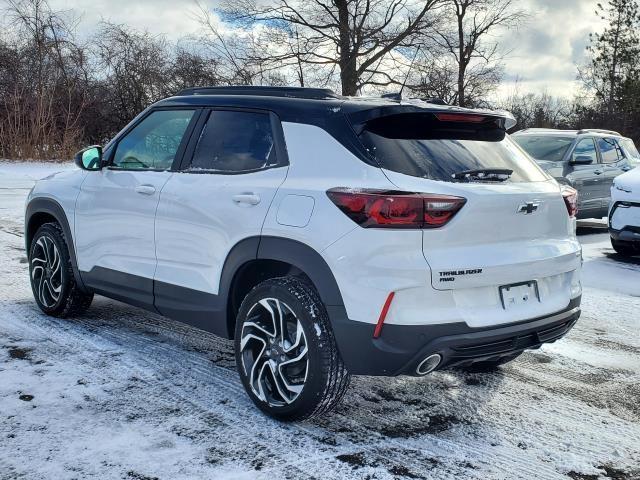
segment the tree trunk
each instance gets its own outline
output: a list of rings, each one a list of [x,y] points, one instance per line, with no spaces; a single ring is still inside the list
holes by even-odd
[[[351,50],[350,32],[349,23],[349,14],[346,0],[336,0],[336,4],[338,12],[340,43],[340,57],[339,61],[341,85],[342,89],[342,95],[352,96],[357,94],[357,82],[358,82],[356,61],[357,57],[356,52]]]
[[[465,72],[464,67],[462,64],[459,66],[458,81],[458,105],[461,107],[465,107],[466,102],[465,93],[465,86],[464,82],[465,78]]]
[[[618,46],[622,21],[620,8],[619,10],[616,25],[611,63],[611,68],[609,73],[610,77],[609,94],[608,96],[607,107],[609,117],[613,116],[614,106],[615,91],[617,87],[616,82],[616,73],[618,61]]]
[[[458,78],[457,82],[458,94],[458,105],[461,107],[465,107],[466,98],[465,97],[465,87],[466,57],[466,48],[464,34],[464,24],[463,22],[466,11],[467,4],[463,2],[459,6],[456,2],[456,10],[458,33]]]

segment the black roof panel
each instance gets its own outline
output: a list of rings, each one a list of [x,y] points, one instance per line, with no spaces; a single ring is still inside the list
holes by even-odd
[[[479,110],[474,110],[410,99],[399,101],[390,98],[374,97],[347,97],[339,95],[328,89],[292,87],[244,86],[229,86],[227,87],[199,87],[182,90],[175,96],[157,102],[153,107],[187,106],[243,108],[272,111],[278,115],[282,121],[316,124],[322,124],[337,116],[349,115],[353,120],[365,121],[378,116],[400,113],[421,112],[440,112],[444,111],[466,113],[476,113],[503,118],[504,113]]]

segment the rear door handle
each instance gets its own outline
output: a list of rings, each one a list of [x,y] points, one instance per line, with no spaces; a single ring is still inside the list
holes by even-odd
[[[155,187],[151,185],[140,185],[136,187],[135,186],[135,191],[138,193],[145,195],[151,195],[155,193],[156,191]]]
[[[593,173],[597,175],[599,175],[603,173],[603,170],[595,170]]]
[[[260,198],[258,195],[251,193],[246,193],[244,194],[237,194],[232,197],[233,202],[237,204],[243,204],[256,205],[260,203]]]

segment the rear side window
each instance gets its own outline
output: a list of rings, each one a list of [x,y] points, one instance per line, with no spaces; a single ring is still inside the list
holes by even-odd
[[[454,181],[454,175],[464,171],[490,169],[508,169],[513,171],[508,182],[521,182],[544,181],[549,177],[501,130],[478,131],[475,126],[465,124],[455,125],[440,125],[421,114],[395,115],[376,120],[373,126],[366,125],[360,134],[362,143],[381,168],[417,177],[443,181]]]
[[[595,144],[592,138],[586,138],[579,141],[576,146],[572,154],[572,159],[575,159],[579,157],[589,157],[594,164],[597,163],[597,155],[596,151]]]
[[[599,138],[597,141],[603,163],[615,163],[625,157],[620,150],[620,148],[614,138]]]
[[[565,137],[553,135],[515,135],[511,138],[517,143],[532,157],[537,160],[556,161],[562,161],[566,153],[574,141],[573,137]]]
[[[278,165],[270,117],[267,113],[231,111],[216,111],[211,112],[200,135],[189,170],[194,171],[200,170],[221,173],[238,173],[254,171]]]

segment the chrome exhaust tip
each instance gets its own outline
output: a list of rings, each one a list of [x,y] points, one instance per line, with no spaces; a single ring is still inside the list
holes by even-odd
[[[441,354],[434,354],[430,355],[420,362],[416,369],[416,375],[423,376],[433,371],[440,363],[442,359]]]

